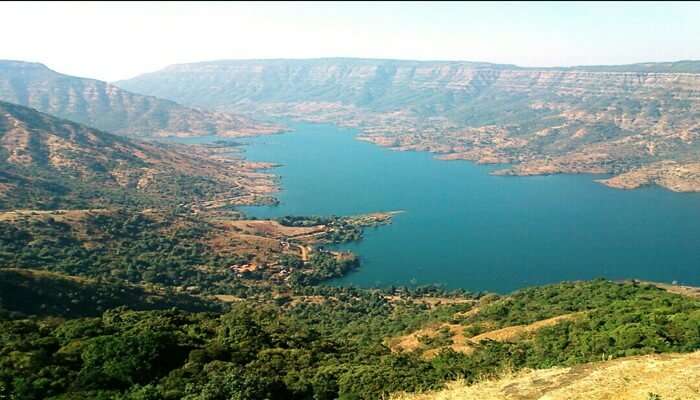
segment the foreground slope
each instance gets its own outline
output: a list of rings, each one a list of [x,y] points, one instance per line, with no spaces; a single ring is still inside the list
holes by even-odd
[[[656,399],[683,400],[700,399],[700,352],[685,354],[661,354],[623,358],[610,361],[585,364],[572,367],[531,370],[508,374],[498,379],[487,380],[470,385],[459,382],[452,383],[444,390],[420,394],[409,394],[395,395],[392,399],[399,400],[576,400]]]
[[[0,311],[0,395],[24,399],[246,399],[380,399],[399,392],[424,392],[442,389],[445,382],[461,379],[470,384],[501,376],[507,370],[541,369],[519,375],[503,390],[515,396],[550,387],[563,397],[582,394],[594,399],[606,390],[595,383],[609,384],[618,399],[647,389],[673,395],[662,399],[691,399],[698,378],[697,353],[700,348],[700,303],[695,299],[670,293],[650,285],[597,280],[528,288],[507,296],[478,296],[411,289],[366,290],[325,286],[284,288],[280,286],[263,287],[237,299],[226,313],[199,314],[170,310],[133,312],[123,309],[107,310],[98,317],[62,320],[54,318],[18,319]],[[469,354],[446,350],[427,360],[414,352],[396,352],[384,344],[386,339],[439,323],[464,323],[472,335],[482,329],[500,329],[582,311],[582,317],[524,331],[519,336],[480,341]],[[581,364],[619,358],[611,364]],[[644,386],[653,377],[668,379]],[[674,392],[666,391],[665,382],[674,385]]]
[[[236,114],[208,112],[182,106],[174,102],[128,92],[105,82],[61,74],[52,70],[41,64],[18,61],[0,60],[0,100],[6,101],[38,109],[40,111],[118,134],[139,137],[217,135],[234,136],[271,133],[279,130],[275,126],[256,122]]]
[[[274,189],[270,176],[254,172],[255,165],[242,161],[215,157],[203,148],[171,146],[140,142],[117,136],[66,120],[59,119],[32,109],[0,101],[0,209],[25,208],[53,209],[62,207],[75,208],[102,207],[108,205],[170,205],[218,199],[225,202],[247,201]]]
[[[277,115],[360,127],[364,133],[361,139],[399,150],[431,151],[448,160],[471,160],[481,163],[507,163],[513,165],[498,174],[529,175],[564,173],[611,173],[617,177],[601,182],[612,187],[628,189],[655,184],[677,191],[700,191],[700,61],[563,68],[530,68],[482,63],[346,59],[299,60],[236,60],[174,65],[159,71],[116,83],[121,87],[194,105],[220,109],[246,109],[261,115]]]

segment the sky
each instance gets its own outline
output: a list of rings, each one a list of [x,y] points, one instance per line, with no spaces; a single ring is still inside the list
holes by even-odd
[[[173,64],[225,59],[342,57],[482,61],[529,66],[556,66],[618,64],[654,61],[671,61],[700,58],[700,2],[670,3],[502,2],[498,3],[418,2],[291,3],[201,2],[151,3],[123,2],[97,3],[71,2],[1,2],[0,7],[0,58],[40,62],[62,73],[111,81],[128,78]]]

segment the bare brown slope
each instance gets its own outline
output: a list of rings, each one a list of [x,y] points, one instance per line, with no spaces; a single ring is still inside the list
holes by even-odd
[[[216,200],[224,203],[249,202],[256,196],[263,196],[275,189],[270,176],[255,172],[255,165],[243,161],[217,157],[205,148],[161,145],[130,140],[45,114],[21,106],[0,102],[0,204],[0,208],[86,208],[111,204],[168,205]]]

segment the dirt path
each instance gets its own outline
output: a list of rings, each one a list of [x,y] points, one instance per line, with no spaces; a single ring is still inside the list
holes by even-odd
[[[309,250],[307,246],[299,244],[291,244],[295,246],[296,246],[300,249],[301,255],[301,260],[304,262],[308,262],[310,258],[309,255]]]

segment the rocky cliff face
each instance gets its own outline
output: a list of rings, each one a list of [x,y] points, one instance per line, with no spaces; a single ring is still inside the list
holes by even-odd
[[[677,175],[663,169],[668,165],[683,166],[700,160],[700,62],[687,61],[674,63],[539,69],[481,63],[335,59],[311,60],[225,61],[174,66],[116,84],[131,90],[168,98],[188,104],[225,110],[234,108],[260,115],[277,115],[358,127],[364,131],[363,139],[400,150],[425,150],[437,153],[444,159],[466,159],[484,163],[513,163],[514,167],[498,173],[521,175],[559,173],[635,173],[636,181],[665,185],[668,180],[645,175],[653,170],[655,176]],[[674,182],[672,189],[700,190],[700,180],[690,182]],[[607,181],[602,182],[617,187],[634,187]],[[653,164],[656,168],[641,168]]]
[[[86,124],[118,134],[140,137],[159,136],[192,136],[217,134],[228,136],[275,132],[277,128],[273,126],[254,122],[248,118],[229,113],[208,112],[182,106],[174,102],[153,97],[134,94],[102,81],[74,77],[60,74],[41,64],[16,61],[0,61],[0,100],[27,106],[59,117]]]

